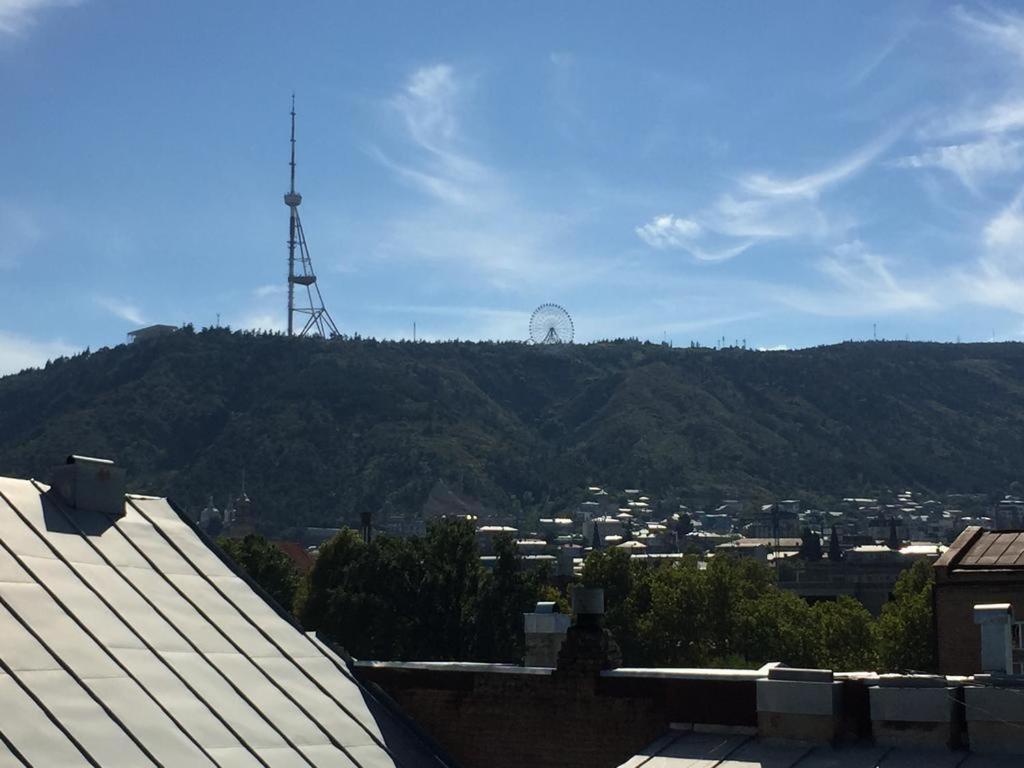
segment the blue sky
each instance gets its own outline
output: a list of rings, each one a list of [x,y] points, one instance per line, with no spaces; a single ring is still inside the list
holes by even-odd
[[[327,306],[344,333],[409,338],[415,321],[421,338],[525,339],[531,309],[555,301],[573,313],[578,340],[631,336],[675,343],[743,340],[757,348],[796,347],[872,336],[940,340],[1020,339],[1024,334],[1024,10],[1001,4],[776,2],[680,3],[137,2],[133,0],[0,0],[0,373],[39,363],[54,355],[120,343],[131,328],[154,322],[282,328],[285,323],[288,127],[289,94],[296,91],[303,221]]]

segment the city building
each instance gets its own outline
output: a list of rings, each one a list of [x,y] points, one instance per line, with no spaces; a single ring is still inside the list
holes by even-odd
[[[936,641],[939,670],[945,674],[973,674],[982,670],[980,639],[972,618],[974,606],[981,604],[1008,604],[1016,616],[1024,620],[1024,531],[991,531],[974,526],[964,530],[934,566],[935,577],[934,596]],[[1013,642],[1012,661],[1015,672],[1024,673],[1024,645],[1022,641],[1023,622],[1018,621],[1011,629]]]

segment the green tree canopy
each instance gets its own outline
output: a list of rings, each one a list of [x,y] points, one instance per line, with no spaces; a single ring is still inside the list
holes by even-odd
[[[920,671],[934,671],[936,667],[933,627],[933,613],[932,592],[934,584],[933,568],[929,562],[921,560],[901,575],[895,585],[893,598],[885,605],[875,627],[880,666],[889,671],[915,670]]]
[[[292,610],[293,602],[300,580],[300,576],[293,562],[283,552],[262,536],[250,534],[242,538],[220,538],[217,544],[258,584],[280,605],[288,611]]]

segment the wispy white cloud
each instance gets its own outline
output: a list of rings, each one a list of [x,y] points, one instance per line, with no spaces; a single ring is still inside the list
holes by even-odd
[[[899,158],[894,164],[898,167],[917,169],[935,168],[945,170],[955,175],[963,185],[973,192],[977,192],[980,184],[989,177],[1019,172],[1024,165],[1024,142],[1017,140],[1009,140],[999,136],[990,136],[978,141],[927,148],[920,153]]]
[[[120,299],[100,296],[94,299],[96,305],[118,318],[137,325],[141,325],[147,322],[140,308],[133,304]]]
[[[462,145],[457,108],[467,89],[466,80],[457,76],[453,66],[438,64],[415,70],[400,91],[388,103],[402,119],[409,138],[421,153],[413,164],[399,162],[376,146],[370,150],[374,157],[404,180],[449,205],[472,206],[481,204],[481,194],[495,181],[490,170],[467,154]]]
[[[398,213],[377,236],[377,254],[389,258],[412,258],[457,266],[461,270],[485,275],[491,286],[504,289],[551,280],[570,280],[584,271],[567,268],[571,257],[567,236],[573,225],[573,215],[534,207],[517,193],[511,175],[478,160],[459,118],[475,81],[449,64],[437,64],[414,71],[397,94],[386,103],[400,118],[406,142],[386,152],[376,146],[371,153],[399,179],[425,194],[428,205],[411,205]],[[551,253],[560,253],[560,262],[551,259]]]
[[[806,175],[789,178],[758,173],[743,176],[734,190],[722,194],[707,208],[688,215],[660,214],[634,229],[637,236],[651,247],[659,249],[674,248],[685,250],[699,261],[723,261],[734,258],[766,240],[799,238],[817,241],[836,240],[844,237],[853,224],[849,216],[828,216],[819,199],[828,189],[845,183],[863,171],[891,146],[903,129],[901,123],[840,162]]]
[[[784,197],[816,197],[827,188],[841,183],[860,173],[882,153],[892,145],[903,130],[901,125],[887,131],[876,139],[850,156],[831,166],[807,175],[789,179],[760,174],[749,175],[741,181],[742,188],[755,195],[769,198]]]
[[[972,93],[968,103],[954,110],[944,110],[943,115],[921,129],[924,137],[1004,134],[1024,129],[1024,71],[1021,67],[1024,62],[1024,16],[1004,10],[991,7],[969,9],[957,5],[951,12],[956,29],[974,41],[987,53],[994,54],[999,64],[1006,64],[1008,52],[1015,61],[1002,68],[1009,81],[1009,87],[1001,87],[997,90],[981,88]]]
[[[870,79],[880,69],[907,38],[918,22],[917,19],[913,19],[899,26],[891,35],[886,42],[860,61],[854,69],[848,81],[851,87],[860,86]]]
[[[939,306],[939,293],[934,286],[919,280],[898,278],[894,273],[891,260],[870,250],[861,241],[853,241],[837,246],[816,264],[817,270],[829,280],[830,286],[823,289],[813,289],[798,286],[779,288],[774,295],[786,305],[814,315],[829,316],[855,316],[889,314],[934,309]]]
[[[724,261],[735,257],[750,247],[754,241],[750,240],[719,250],[709,250],[699,244],[699,239],[704,231],[703,227],[694,220],[675,216],[671,214],[664,214],[655,217],[643,225],[636,227],[635,232],[647,245],[659,250],[676,249],[685,251],[700,261]]]
[[[952,9],[952,15],[963,31],[976,37],[984,44],[998,47],[1024,61],[1024,16],[1003,9],[987,6],[982,9],[969,9],[960,4]]]
[[[77,348],[61,340],[40,341],[9,332],[0,331],[0,376],[18,372],[25,369],[42,366],[46,361],[78,352]]]
[[[686,248],[702,231],[701,226],[694,220],[675,216],[671,214],[664,214],[652,218],[648,223],[636,228],[636,232],[641,239],[652,247],[661,249],[666,248]]]
[[[38,17],[41,12],[50,8],[71,7],[81,4],[82,0],[0,0],[0,36],[21,36],[37,23]]]
[[[1014,197],[1011,202],[986,223],[983,233],[984,244],[990,252],[1001,254],[1009,253],[1018,254],[1024,246],[1024,212],[1021,207],[1024,202],[1024,189]]]

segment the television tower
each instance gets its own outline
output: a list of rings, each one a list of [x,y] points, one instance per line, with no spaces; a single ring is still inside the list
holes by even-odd
[[[284,195],[284,201],[290,210],[288,249],[288,335],[331,337],[338,336],[339,332],[324,304],[312,266],[298,210],[303,198],[295,189],[295,108],[293,93],[291,113],[291,130],[290,191]],[[296,302],[296,286],[299,286],[300,299]],[[304,286],[305,298],[301,295]]]

